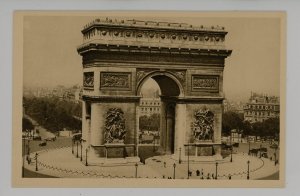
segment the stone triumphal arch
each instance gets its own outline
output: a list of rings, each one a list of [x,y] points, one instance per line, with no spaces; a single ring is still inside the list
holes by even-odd
[[[199,26],[195,27],[184,23],[174,23],[147,21],[126,20],[96,19],[84,27],[82,31],[84,43],[77,48],[78,53],[82,56],[83,72],[83,103],[82,130],[84,146],[88,151],[89,161],[97,163],[106,163],[115,162],[127,163],[139,161],[138,152],[139,105],[141,88],[146,79],[153,78],[158,84],[161,91],[161,126],[160,141],[161,149],[167,154],[172,154],[174,159],[185,160],[188,154],[191,159],[220,159],[223,89],[223,72],[226,58],[233,52],[226,49],[224,43],[227,32],[221,27],[217,26],[207,27]]]

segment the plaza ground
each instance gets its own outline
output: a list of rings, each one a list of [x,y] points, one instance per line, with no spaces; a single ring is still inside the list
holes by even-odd
[[[76,146],[74,149],[74,154],[72,154],[71,142],[71,138],[59,138],[55,141],[47,142],[46,146],[39,146],[40,141],[30,141],[29,145],[31,153],[31,163],[25,162],[25,177],[60,177],[85,178],[89,177],[96,178],[135,178],[135,175],[140,178],[174,178],[174,162],[175,164],[175,179],[184,179],[188,178],[188,162],[183,162],[180,164],[169,155],[159,156],[157,152],[153,150],[152,146],[142,146],[139,151],[145,160],[145,164],[141,163],[136,167],[134,164],[128,165],[94,165],[85,166],[85,156],[83,151],[83,160],[80,161],[80,147],[78,152],[79,158],[76,157],[77,153]],[[241,143],[239,148],[234,148],[233,152],[233,163],[230,162],[230,156],[227,157],[216,167],[215,163],[209,162],[190,162],[189,167],[192,174],[189,178],[194,179],[212,179],[212,175],[215,177],[217,168],[218,179],[229,179],[229,175],[232,180],[237,179],[247,179],[247,161],[250,160],[249,169],[249,175],[250,179],[268,179],[273,180],[278,179],[279,165],[275,165],[269,158],[262,158],[252,156],[248,156],[249,144],[245,144]],[[262,143],[262,147],[267,147],[269,157],[274,156],[274,149],[269,149],[270,143]],[[38,171],[36,171],[36,163],[34,159],[35,152],[38,152]],[[261,143],[251,143],[250,148],[259,148]],[[197,175],[197,170],[200,172],[200,175]]]

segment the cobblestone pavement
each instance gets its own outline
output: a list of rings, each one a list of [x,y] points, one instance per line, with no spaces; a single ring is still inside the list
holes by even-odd
[[[76,158],[76,153],[72,154],[71,147],[59,147],[57,148],[44,150],[38,152],[38,173],[41,174],[52,176],[68,178],[135,178],[136,170],[137,169],[137,177],[144,178],[173,178],[174,174],[174,163],[176,164],[175,171],[175,178],[180,179],[186,179],[188,164],[184,162],[180,164],[169,156],[168,155],[151,157],[146,160],[146,164],[139,164],[137,168],[133,165],[121,165],[107,166],[101,165],[85,166],[85,157],[80,162],[80,158]],[[259,158],[242,153],[233,154],[233,162],[231,163],[228,157],[218,164],[217,172],[218,176],[218,179],[228,179],[230,174],[232,180],[237,179],[247,179],[247,161],[250,161],[249,170],[250,168],[250,179],[257,179],[272,175],[279,171],[279,165],[275,166],[274,162],[269,159]],[[212,179],[213,174],[215,177],[216,169],[216,165],[212,162],[189,162],[189,168],[193,175],[188,178],[195,179]],[[36,168],[36,163],[34,159],[35,153],[31,153],[30,156],[32,161],[29,165],[26,161],[25,168],[34,172]],[[196,175],[196,170],[200,170],[200,176]]]

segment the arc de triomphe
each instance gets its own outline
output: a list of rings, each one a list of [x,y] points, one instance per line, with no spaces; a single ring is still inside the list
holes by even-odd
[[[174,159],[185,160],[188,155],[193,159],[217,160],[221,159],[221,138],[222,116],[223,86],[223,72],[226,58],[233,52],[225,48],[225,37],[227,33],[223,27],[216,26],[208,27],[199,26],[195,27],[184,23],[175,23],[129,20],[96,19],[84,27],[82,31],[83,37],[83,44],[76,49],[82,57],[83,71],[83,104],[82,129],[84,148],[88,149],[89,162],[96,163],[130,163],[139,161],[138,152],[139,105],[141,88],[146,80],[152,77],[158,84],[161,91],[161,110],[160,149],[167,154],[172,154]]]

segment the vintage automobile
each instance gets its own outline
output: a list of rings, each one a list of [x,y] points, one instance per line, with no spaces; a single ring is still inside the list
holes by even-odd
[[[77,141],[81,141],[82,137],[82,133],[75,133],[77,134],[73,134],[72,139],[73,142]]]
[[[40,145],[38,146],[46,146],[47,145],[47,141],[45,140],[44,140],[38,144]]]

